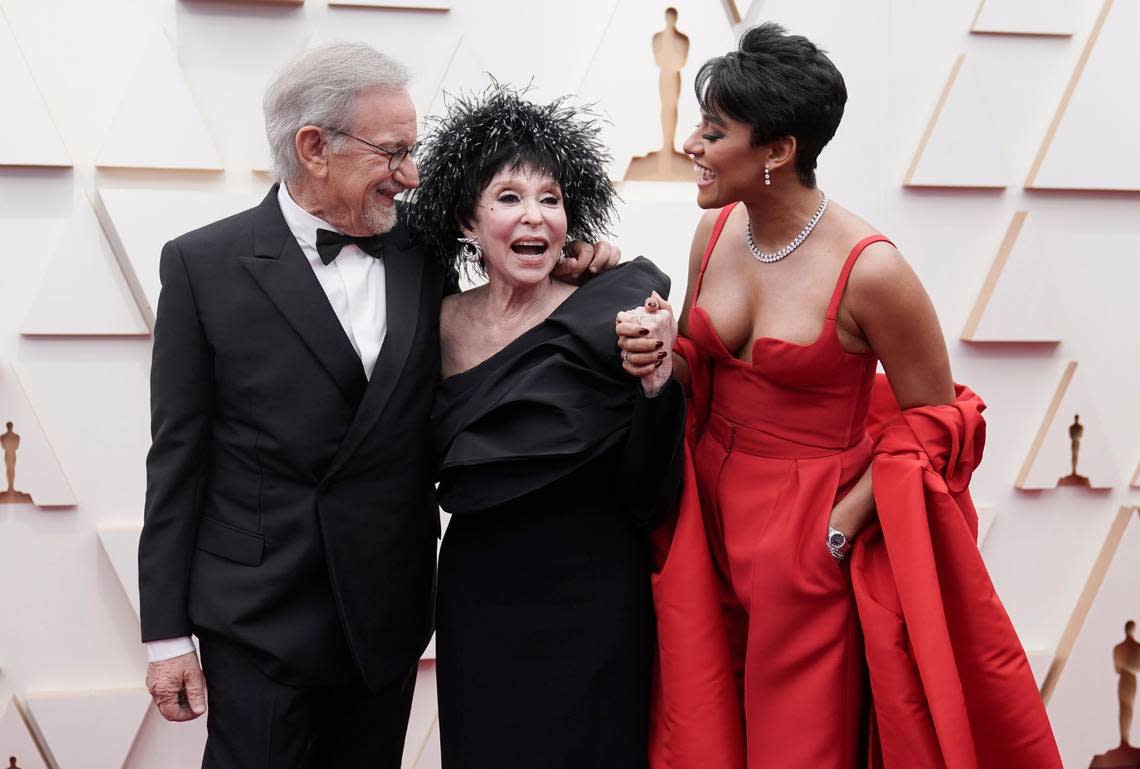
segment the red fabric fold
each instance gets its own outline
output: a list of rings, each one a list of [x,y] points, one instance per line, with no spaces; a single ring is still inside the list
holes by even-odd
[[[852,554],[852,583],[864,638],[873,702],[867,765],[875,769],[1061,769],[1061,761],[1037,688],[1018,638],[994,590],[976,544],[977,516],[966,487],[981,458],[985,440],[984,402],[968,388],[958,386],[954,404],[900,410],[881,374],[872,398],[869,431],[876,442],[872,467],[878,520],[861,533]],[[655,769],[742,769],[746,766],[744,724],[733,679],[717,584],[691,463],[691,448],[707,417],[710,394],[707,362],[688,340],[679,340],[678,351],[690,363],[691,397],[687,428],[685,485],[679,510],[654,533],[658,570],[652,583],[658,618],[659,652],[653,699],[650,764]]]

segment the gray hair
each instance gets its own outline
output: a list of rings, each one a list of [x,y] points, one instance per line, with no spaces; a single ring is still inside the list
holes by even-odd
[[[375,87],[404,88],[410,79],[410,72],[404,65],[363,43],[334,42],[308,50],[285,66],[266,90],[263,101],[267,137],[277,178],[285,182],[298,180],[302,169],[294,145],[295,134],[307,124],[334,131],[350,131],[357,95],[364,90]],[[334,151],[341,151],[346,140],[340,135],[329,140]]]

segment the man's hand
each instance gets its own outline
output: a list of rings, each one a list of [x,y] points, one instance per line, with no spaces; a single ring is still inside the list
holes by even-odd
[[[574,240],[565,247],[565,259],[560,258],[553,271],[553,278],[567,283],[580,284],[590,277],[612,268],[620,262],[621,253],[619,247],[604,241],[592,244]]]
[[[177,722],[193,720],[206,712],[206,683],[195,652],[190,652],[173,658],[149,663],[146,676],[146,685],[156,707],[166,720]]]

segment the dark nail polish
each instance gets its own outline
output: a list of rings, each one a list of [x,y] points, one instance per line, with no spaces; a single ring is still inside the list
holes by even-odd
[[[659,349],[664,346],[662,345],[664,344],[662,340],[658,340],[655,345],[655,349]]]
[[[641,328],[638,332],[640,336],[645,336],[649,334],[649,329],[645,328]]]
[[[663,362],[662,360],[658,360],[654,365],[654,368],[657,368],[661,366]]]
[[[664,359],[668,353],[665,351],[661,351],[657,353],[657,357],[660,359]]]

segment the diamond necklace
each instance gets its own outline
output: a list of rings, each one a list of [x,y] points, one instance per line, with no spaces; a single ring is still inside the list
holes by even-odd
[[[764,263],[771,263],[779,261],[792,253],[810,234],[824,213],[828,205],[828,196],[824,193],[820,204],[814,214],[808,222],[792,241],[782,248],[773,252],[766,252],[758,248],[753,241],[751,226],[751,221],[746,226],[746,243],[753,257]]]

